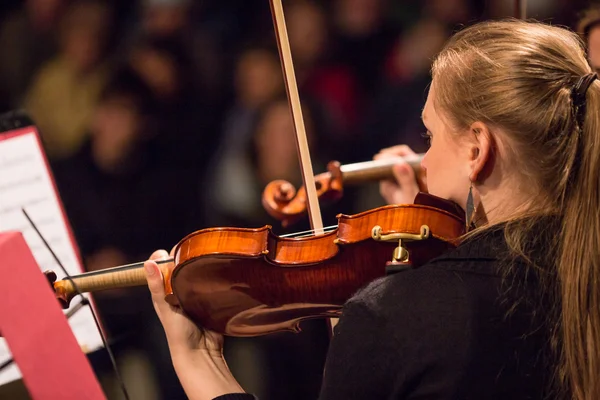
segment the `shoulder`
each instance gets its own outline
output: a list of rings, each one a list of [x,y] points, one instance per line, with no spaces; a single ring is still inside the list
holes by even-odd
[[[408,269],[377,279],[355,293],[353,297],[348,300],[346,306],[361,305],[370,309],[377,314],[385,315],[402,309],[407,306],[414,308],[430,307],[436,304],[453,304],[466,301],[472,296],[475,289],[481,285],[493,286],[500,282],[501,277],[494,273],[496,264],[495,260],[461,260],[450,259],[446,260],[436,260],[418,268]]]
[[[452,258],[434,260],[418,268],[409,269],[375,280],[360,290],[345,303],[342,313],[342,318],[346,317],[346,329],[351,330],[357,325],[365,323],[376,324],[378,328],[377,335],[384,335],[403,347],[408,343],[416,348],[426,345],[429,349],[446,347],[448,340],[456,342],[456,348],[465,347],[483,324],[487,324],[489,320],[500,320],[503,312],[500,300],[502,279],[496,272],[498,261],[493,259]]]

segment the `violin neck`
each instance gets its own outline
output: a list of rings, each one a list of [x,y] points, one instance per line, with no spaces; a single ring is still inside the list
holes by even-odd
[[[414,169],[417,174],[420,170],[420,164],[424,154],[418,154],[413,156],[399,157],[342,165],[340,169],[343,181],[345,185],[359,184],[371,181],[378,181],[386,179],[394,179],[393,166],[397,164],[399,160],[404,160]]]
[[[144,263],[140,262],[96,271],[89,272],[63,279],[54,283],[54,290],[68,303],[78,292],[83,293],[95,292],[104,290],[147,285],[147,279],[143,267]],[[163,269],[162,264],[172,262],[172,260],[166,260],[164,261],[158,261],[159,268]],[[166,271],[162,271],[164,276]]]

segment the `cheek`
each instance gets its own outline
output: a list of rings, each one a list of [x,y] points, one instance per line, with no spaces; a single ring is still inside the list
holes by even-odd
[[[459,159],[455,152],[447,146],[444,146],[439,143],[433,142],[422,163],[427,172],[427,186],[430,194],[446,199],[458,202],[460,191],[461,181],[459,163]]]

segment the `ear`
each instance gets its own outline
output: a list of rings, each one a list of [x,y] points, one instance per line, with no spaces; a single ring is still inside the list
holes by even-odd
[[[492,156],[493,139],[490,131],[487,125],[482,122],[478,121],[473,123],[470,127],[469,135],[470,139],[469,154],[469,167],[470,165],[469,179],[473,182],[480,180],[485,179],[485,174],[486,166],[490,163]]]

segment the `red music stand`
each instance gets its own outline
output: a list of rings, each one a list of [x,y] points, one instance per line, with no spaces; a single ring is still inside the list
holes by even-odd
[[[7,342],[14,359],[20,370],[26,386],[33,400],[81,400],[107,400],[87,358],[81,349],[55,296],[46,277],[41,271],[23,237],[20,232],[0,233],[0,292],[2,296],[0,303],[0,332]]]

